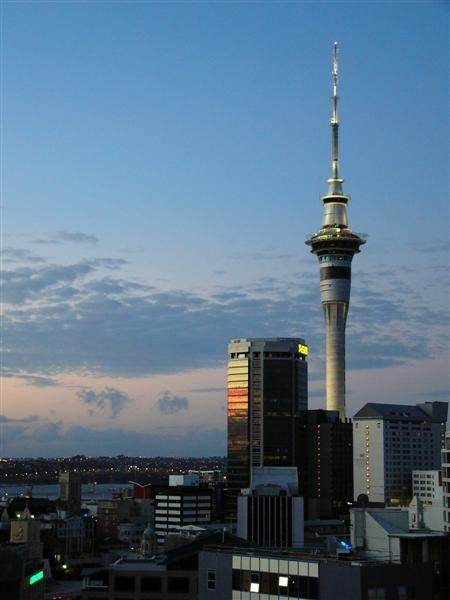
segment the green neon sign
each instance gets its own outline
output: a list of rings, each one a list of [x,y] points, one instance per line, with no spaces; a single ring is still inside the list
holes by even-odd
[[[42,570],[38,572],[31,576],[30,575],[29,584],[30,586],[36,583],[44,578],[44,571]]]

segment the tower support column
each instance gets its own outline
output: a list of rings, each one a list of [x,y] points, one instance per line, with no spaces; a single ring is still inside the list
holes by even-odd
[[[326,388],[327,410],[339,411],[340,419],[346,418],[345,403],[345,328],[348,309],[348,304],[342,303],[322,303],[326,328]]]

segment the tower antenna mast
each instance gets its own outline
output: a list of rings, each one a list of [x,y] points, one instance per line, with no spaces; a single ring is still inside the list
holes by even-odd
[[[337,195],[343,195],[342,185],[343,181],[339,176],[339,127],[338,104],[338,97],[337,93],[338,83],[338,43],[336,40],[333,45],[333,57],[332,74],[333,84],[332,107],[331,126],[332,138],[331,161],[331,176],[328,180],[328,196]]]
[[[339,148],[338,131],[339,127],[338,106],[337,85],[338,87],[338,42],[335,40],[333,47],[333,87],[331,127],[332,127],[332,179],[337,180],[339,179]]]

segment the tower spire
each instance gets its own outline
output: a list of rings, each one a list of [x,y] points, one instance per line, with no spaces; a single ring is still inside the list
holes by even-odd
[[[333,66],[332,71],[333,87],[331,124],[332,138],[331,169],[331,177],[328,181],[328,191],[327,196],[339,196],[343,195],[342,185],[343,179],[339,179],[339,139],[338,135],[339,129],[338,104],[337,85],[338,87],[338,43],[336,40],[333,45]]]

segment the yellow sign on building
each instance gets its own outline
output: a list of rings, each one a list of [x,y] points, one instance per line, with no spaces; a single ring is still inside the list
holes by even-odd
[[[298,344],[298,353],[304,355],[304,356],[308,356],[309,352],[309,349],[307,345],[303,344]]]

